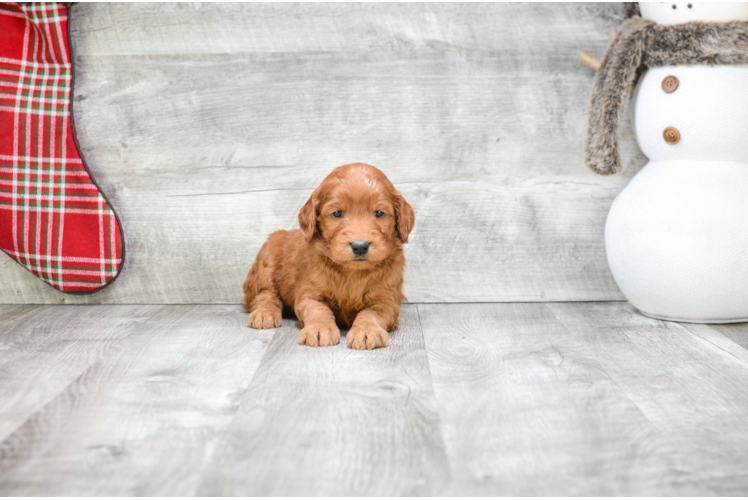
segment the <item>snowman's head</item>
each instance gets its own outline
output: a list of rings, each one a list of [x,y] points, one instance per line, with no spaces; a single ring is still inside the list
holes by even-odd
[[[663,25],[672,25],[695,21],[715,22],[748,21],[748,2],[728,3],[669,2],[659,2],[655,3],[639,2],[639,8],[642,18],[649,19]]]

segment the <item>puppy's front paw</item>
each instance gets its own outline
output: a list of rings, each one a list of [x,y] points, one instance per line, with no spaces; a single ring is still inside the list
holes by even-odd
[[[312,324],[304,327],[299,333],[299,344],[316,347],[316,346],[323,347],[337,345],[340,341],[340,331],[336,325],[320,324]]]
[[[347,334],[347,344],[349,348],[360,350],[368,349],[369,350],[381,347],[387,347],[389,343],[389,335],[387,331],[378,326],[372,325],[360,326],[354,325]]]
[[[248,317],[248,323],[251,328],[258,329],[265,329],[278,328],[282,326],[282,317],[281,312],[273,309],[265,308],[259,308],[251,312]]]

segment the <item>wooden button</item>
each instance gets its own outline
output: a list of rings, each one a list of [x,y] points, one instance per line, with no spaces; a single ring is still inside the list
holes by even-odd
[[[670,75],[663,79],[662,84],[662,88],[664,92],[668,93],[672,93],[677,89],[679,85],[679,81],[677,77]]]
[[[676,128],[672,127],[668,127],[663,131],[663,136],[665,140],[668,144],[673,145],[677,144],[680,140],[680,133]]]

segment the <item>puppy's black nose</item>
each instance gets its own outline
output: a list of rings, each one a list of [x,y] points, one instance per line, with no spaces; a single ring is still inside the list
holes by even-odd
[[[362,240],[356,240],[350,244],[352,250],[355,255],[365,255],[368,251],[370,244],[368,241]]]

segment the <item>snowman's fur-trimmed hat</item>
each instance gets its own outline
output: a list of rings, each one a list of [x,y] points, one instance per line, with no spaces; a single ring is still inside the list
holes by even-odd
[[[624,2],[624,13],[626,18],[630,18],[634,16],[639,16],[641,15],[638,2]]]
[[[595,78],[591,97],[587,139],[585,146],[585,164],[598,174],[606,175],[620,172],[622,168],[620,149],[620,130],[623,113],[630,96],[641,74],[648,68],[678,65],[725,65],[748,64],[748,22],[742,21],[718,23],[696,22],[665,26],[635,15],[625,22],[606,52]]]

